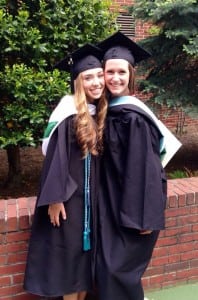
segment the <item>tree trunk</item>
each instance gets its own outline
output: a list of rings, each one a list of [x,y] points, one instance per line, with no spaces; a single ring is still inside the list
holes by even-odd
[[[11,145],[13,146],[9,146],[6,148],[8,161],[8,176],[5,185],[8,186],[19,186],[22,182],[21,170],[20,153],[20,148],[19,146],[15,146]]]

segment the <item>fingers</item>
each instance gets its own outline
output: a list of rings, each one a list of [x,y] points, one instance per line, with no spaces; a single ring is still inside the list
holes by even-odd
[[[145,235],[153,233],[152,232],[152,230],[141,230],[140,233],[141,235]]]
[[[54,218],[50,218],[50,221],[53,226],[56,226],[56,222]]]
[[[54,226],[58,225],[56,223],[56,217],[51,208],[49,206],[48,210],[48,214],[50,219],[51,224]]]
[[[61,209],[61,213],[63,220],[66,220],[67,216],[66,215],[66,211],[64,205],[63,205]]]
[[[60,221],[59,214],[58,214],[54,216],[54,220],[53,224],[54,226],[58,226],[59,228],[60,224]]]
[[[58,226],[59,228],[60,224],[60,216],[64,219],[62,220],[66,220],[66,213],[65,208],[63,203],[56,203],[54,204],[50,204],[48,208],[48,213],[50,220],[50,221],[53,226]]]

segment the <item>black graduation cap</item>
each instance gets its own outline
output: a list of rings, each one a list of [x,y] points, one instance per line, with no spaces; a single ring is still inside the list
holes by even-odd
[[[72,53],[54,65],[54,68],[56,68],[63,71],[71,72],[72,78],[74,80],[75,80],[79,73],[90,69],[103,67],[102,66],[101,61],[102,60],[103,52],[97,47],[91,44],[88,43],[83,46]]]
[[[138,45],[131,39],[119,31],[114,34],[108,38],[104,40],[97,45],[100,48],[105,52],[103,60],[105,61],[109,59],[123,59],[127,60],[130,64],[134,66],[137,63],[145,59],[150,58],[151,54]]]

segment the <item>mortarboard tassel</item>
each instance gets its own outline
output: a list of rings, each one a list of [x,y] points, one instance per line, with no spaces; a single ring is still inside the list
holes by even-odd
[[[90,180],[91,162],[91,155],[89,152],[87,156],[85,159],[85,173],[84,192],[84,221],[83,240],[83,250],[86,251],[90,250],[91,249],[90,232],[91,234],[90,225],[90,215],[91,211],[90,202]]]

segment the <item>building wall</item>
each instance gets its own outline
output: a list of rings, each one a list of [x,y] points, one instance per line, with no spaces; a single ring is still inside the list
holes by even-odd
[[[187,283],[198,280],[198,177],[170,180],[168,182],[168,197],[166,213],[166,230],[162,231],[153,253],[151,261],[143,278],[143,282],[145,289],[149,289],[162,288],[180,283]],[[23,198],[4,200],[0,200],[0,300],[25,300],[42,299],[28,294],[23,290],[23,280],[26,261],[29,238],[35,202],[35,197]]]
[[[198,118],[196,117],[193,118],[188,115],[184,113],[181,113],[181,111],[168,109],[167,107],[163,107],[163,108],[157,110],[158,114],[157,114],[160,119],[170,128],[175,132],[178,132],[180,135],[187,132],[190,134],[192,133],[196,133],[198,130]],[[134,40],[137,41],[145,38],[149,36],[149,31],[150,25],[147,23],[142,23],[136,20],[135,25],[135,35]],[[132,5],[134,1],[126,0],[115,0],[116,5],[116,9],[118,9],[121,13],[125,11],[124,6],[130,6]],[[143,101],[146,101],[149,97],[138,93],[137,92],[138,97]]]

